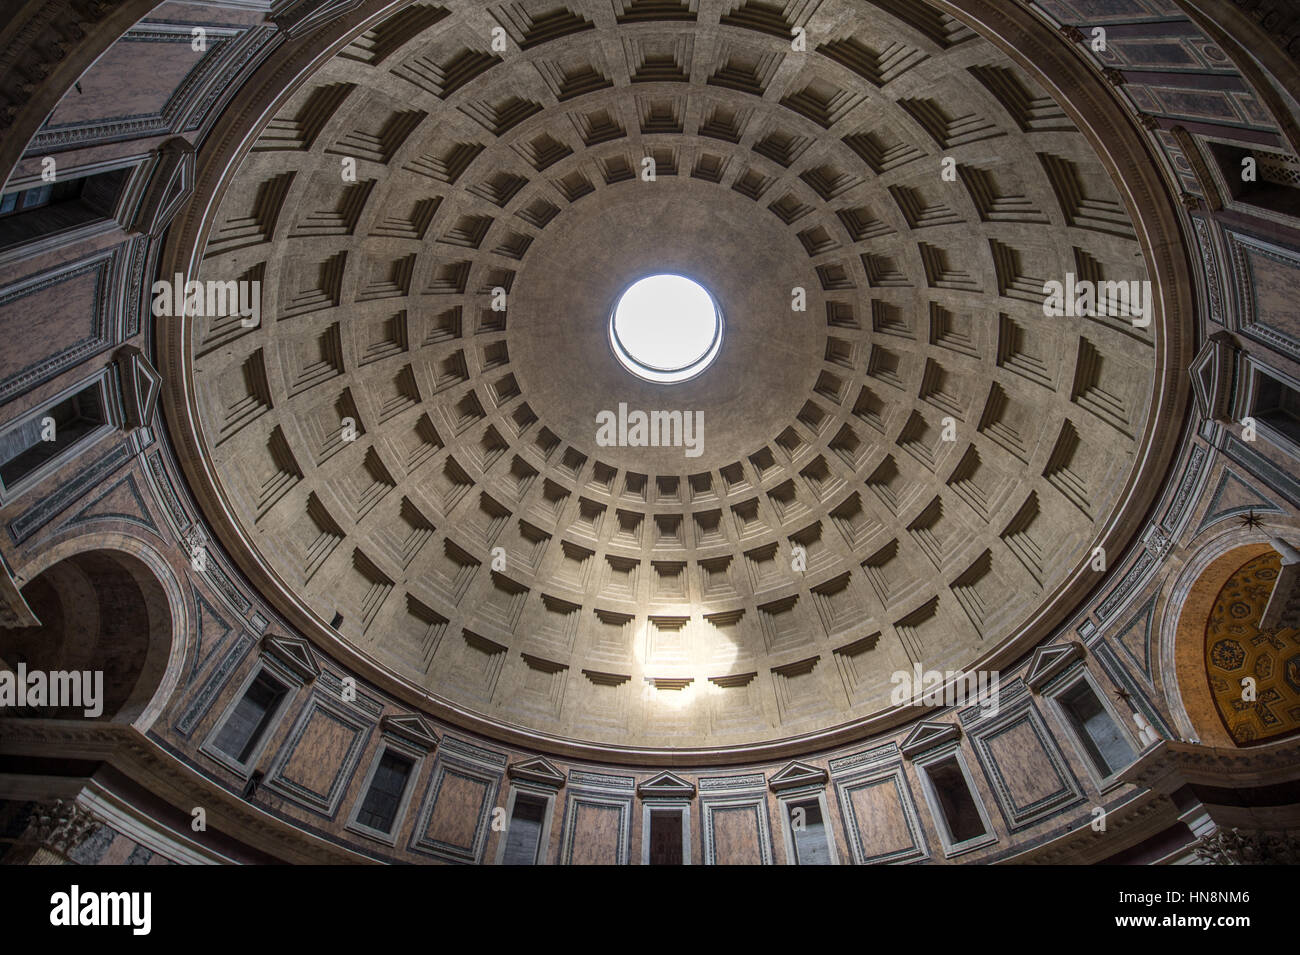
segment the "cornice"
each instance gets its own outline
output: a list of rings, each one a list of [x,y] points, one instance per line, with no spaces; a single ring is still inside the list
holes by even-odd
[[[1177,809],[1166,796],[1147,792],[1137,794],[1123,803],[1108,810],[1105,816],[1106,831],[1100,833],[1090,827],[1094,817],[1090,814],[1083,817],[1074,828],[1039,845],[1001,860],[999,864],[1036,865],[1072,865],[1097,864],[1159,833],[1177,821]]]
[[[210,828],[235,835],[245,844],[288,862],[303,864],[366,864],[375,862],[266,813],[211,781],[165,751],[134,728],[118,724],[51,720],[7,719],[0,722],[0,754],[103,761],[148,790],[188,814],[193,806],[204,807]]]
[[[1221,748],[1164,740],[1147,751],[1120,776],[1123,781],[1155,791],[1169,793],[1189,784],[1235,788],[1258,787],[1293,781],[1300,777],[1300,739],[1289,739],[1272,744],[1236,749]]]

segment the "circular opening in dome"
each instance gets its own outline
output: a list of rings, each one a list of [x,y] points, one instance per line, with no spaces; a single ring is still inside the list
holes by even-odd
[[[721,346],[723,323],[721,311],[709,291],[691,279],[676,274],[655,274],[636,281],[621,294],[610,316],[609,336],[613,351],[624,367],[642,379],[660,383],[681,382],[698,375],[716,358]]]

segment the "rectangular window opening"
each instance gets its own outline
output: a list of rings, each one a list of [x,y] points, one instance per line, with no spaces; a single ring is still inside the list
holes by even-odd
[[[237,705],[218,735],[214,745],[218,750],[242,764],[247,763],[253,754],[287,692],[287,687],[264,672],[257,676]]]
[[[108,423],[100,386],[96,382],[32,416],[0,436],[0,480],[6,490],[10,490]]]
[[[1210,142],[1210,149],[1234,200],[1291,217],[1300,217],[1300,160],[1289,154],[1253,147]]]
[[[964,773],[956,758],[952,757],[925,767],[935,792],[943,819],[953,843],[958,844],[983,836],[987,831]]]
[[[0,198],[0,216],[6,216],[49,205],[53,199],[54,189],[54,184],[46,184],[41,186],[7,194]]]
[[[650,840],[649,865],[683,865],[683,813],[679,810],[650,810]]]
[[[391,833],[414,765],[412,760],[391,750],[386,749],[371,779],[370,785],[357,816],[359,823],[379,832],[387,834]]]
[[[789,811],[792,831],[794,836],[796,865],[828,865],[832,862],[829,842],[819,800],[815,799],[792,804]]]
[[[1296,445],[1300,445],[1300,393],[1269,375],[1261,374],[1258,379],[1258,386],[1252,404],[1252,416],[1258,421],[1266,424]]]
[[[95,174],[62,179],[53,183],[44,183],[0,197],[0,248],[9,248],[49,235],[112,217],[130,174],[128,167]]]
[[[1089,684],[1081,681],[1064,692],[1059,700],[1088,757],[1099,774],[1104,777],[1109,776],[1130,764],[1134,758],[1134,750]]]
[[[542,831],[548,804],[547,800],[521,794],[516,796],[506,838],[506,845],[502,865],[537,865]]]

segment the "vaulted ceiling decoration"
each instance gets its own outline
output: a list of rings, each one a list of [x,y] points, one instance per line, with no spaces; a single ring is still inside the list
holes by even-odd
[[[240,543],[292,604],[403,682],[465,711],[555,736],[653,746],[757,742],[846,724],[886,708],[894,671],[968,667],[1043,618],[1130,502],[1126,488],[1151,439],[1163,327],[1120,317],[1068,319],[1044,315],[1045,283],[1147,280],[1138,234],[1104,164],[1064,110],[1019,65],[958,21],[927,7],[880,2],[742,3],[705,16],[693,2],[418,4],[365,30],[288,95],[250,141],[209,218],[199,280],[260,282],[262,317],[254,328],[232,316],[186,321],[183,334],[197,448]],[[634,379],[610,355],[605,324],[617,293],[643,274],[676,271],[696,277],[716,296],[728,323],[721,354],[700,378],[667,388]],[[699,448],[606,446],[596,440],[601,411],[697,413],[704,426]]]

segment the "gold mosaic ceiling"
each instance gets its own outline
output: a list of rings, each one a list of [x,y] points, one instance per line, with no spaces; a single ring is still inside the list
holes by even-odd
[[[1300,725],[1300,632],[1293,628],[1261,630],[1259,625],[1281,569],[1281,556],[1271,552],[1247,561],[1223,584],[1210,613],[1205,632],[1205,659],[1208,683],[1219,717],[1237,745],[1253,744],[1293,733]],[[1246,677],[1253,679],[1253,687],[1242,686]]]

